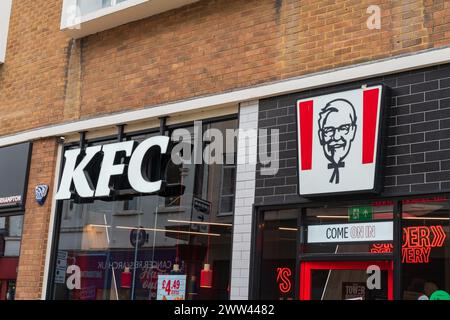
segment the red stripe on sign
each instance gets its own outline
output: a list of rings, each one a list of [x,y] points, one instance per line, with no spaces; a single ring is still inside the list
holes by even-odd
[[[375,144],[376,134],[377,120],[379,101],[379,88],[367,90],[363,92],[363,135],[362,158],[362,164],[369,164],[374,162]]]
[[[312,170],[312,144],[313,122],[313,100],[308,101],[304,101],[299,103],[300,127],[301,154],[301,170]]]

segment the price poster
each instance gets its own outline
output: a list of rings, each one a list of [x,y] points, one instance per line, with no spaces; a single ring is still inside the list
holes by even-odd
[[[158,275],[157,300],[185,300],[186,284],[186,275]]]

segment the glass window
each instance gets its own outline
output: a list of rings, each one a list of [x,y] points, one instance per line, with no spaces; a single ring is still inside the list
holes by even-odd
[[[449,220],[450,216],[448,199],[441,197],[436,198],[416,199],[403,201],[403,219],[402,270],[403,299],[412,300],[422,299],[424,300],[433,299],[438,296],[446,296],[450,299],[450,261],[449,232]]]
[[[20,246],[22,233],[23,215],[17,215],[15,216],[8,216],[0,217],[0,256],[8,256],[15,257],[19,256],[20,252]]]
[[[85,15],[103,8],[107,7],[111,5],[111,0],[78,0],[77,2],[78,8],[79,6],[79,11],[81,15]]]
[[[354,241],[346,243],[344,241],[340,241],[338,235],[330,235],[331,237],[336,236],[336,243],[332,242],[322,242],[318,241],[313,243],[308,243],[308,231],[315,226],[330,225],[344,226],[348,224],[370,222],[385,222],[392,223],[393,216],[393,205],[384,203],[372,203],[368,204],[339,206],[312,208],[308,208],[306,211],[305,228],[304,226],[305,235],[302,240],[306,243],[302,247],[305,254],[313,253],[342,254],[367,253],[392,253],[392,241],[368,242],[362,242]],[[323,233],[324,238],[327,235]],[[391,239],[394,236],[391,233]],[[340,229],[336,229],[338,233]]]
[[[264,212],[263,222],[259,227],[262,234],[262,256],[260,272],[260,299],[295,299],[295,281],[297,225],[297,219],[299,214],[299,210],[281,210],[279,211],[270,211]]]
[[[338,269],[340,270],[326,269],[312,270],[311,275],[311,300],[388,300],[388,271],[384,270],[380,270],[380,285],[378,289],[377,288],[369,289],[367,286],[367,281],[369,276],[366,269],[360,268],[362,269]]]
[[[126,1],[128,0],[77,0],[77,4],[79,8],[79,11],[81,15],[85,15],[92,12],[105,8],[117,5],[118,4]]]
[[[57,299],[70,299],[87,300],[100,299],[122,300],[126,299],[141,300],[153,300],[158,298],[158,279],[180,276],[184,279],[185,299],[228,299],[229,295],[232,230],[233,215],[221,216],[217,200],[220,194],[223,183],[221,178],[222,164],[203,165],[193,164],[172,165],[168,166],[168,185],[180,187],[178,194],[172,190],[168,196],[149,195],[135,196],[130,199],[117,201],[107,201],[97,200],[92,203],[76,203],[72,200],[62,201],[61,217],[54,270],[52,298]],[[204,125],[203,130],[213,127],[235,129],[237,125],[237,120],[230,120],[212,124]],[[80,270],[80,282],[78,288],[70,270],[71,266]],[[211,282],[207,276],[205,265],[209,265],[212,272]],[[132,140],[143,140],[151,135],[136,137]]]
[[[129,0],[77,0],[77,4],[79,8],[79,11],[81,15],[85,15],[92,12],[105,8],[111,7],[123,2],[127,1]]]
[[[23,215],[18,215],[20,216],[10,216],[9,219],[9,236],[14,237],[20,237],[22,234],[22,229]]]
[[[235,185],[236,167],[233,165],[223,165],[222,176],[222,185],[220,195],[220,214],[231,214],[233,210],[234,206],[235,189]]]

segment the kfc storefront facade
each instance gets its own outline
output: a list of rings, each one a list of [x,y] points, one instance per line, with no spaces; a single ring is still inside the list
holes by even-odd
[[[86,300],[103,299],[120,300],[197,299],[259,299],[342,300],[447,299],[450,288],[449,204],[450,178],[450,94],[449,89],[450,65],[443,64],[377,77],[366,76],[361,80],[346,81],[342,84],[324,82],[319,87],[266,98],[261,97],[204,113],[188,112],[141,122],[135,120],[112,129],[68,134],[59,147],[59,168],[54,200],[54,221],[47,259],[45,298]],[[223,150],[222,156],[233,158],[235,162],[192,164],[174,162],[168,155],[182,137],[193,138],[188,149],[179,148],[180,155],[195,154],[195,137],[199,135],[206,139],[199,147],[203,155],[214,140],[207,140],[212,129],[226,137],[227,129],[238,130],[236,143],[231,151]],[[246,155],[260,157],[256,164],[239,161]],[[268,150],[270,154],[269,164],[260,159]],[[259,128],[258,135],[249,135],[245,130]],[[265,141],[264,134],[278,140]],[[168,288],[169,279],[177,286]],[[203,120],[200,127],[193,120]]]
[[[103,115],[23,132],[0,139],[6,147],[33,140],[28,191],[27,209],[21,204],[0,217],[25,215],[17,282],[17,297],[66,300],[271,299],[332,300],[351,299],[446,299],[450,290],[449,202],[450,188],[450,48],[444,48],[329,71],[141,109]],[[48,184],[48,199],[44,205],[40,204],[36,187]],[[174,161],[170,154],[176,147],[182,159],[190,154],[195,163]],[[227,129],[235,132],[231,149],[217,147],[227,145]],[[8,192],[1,196],[11,202],[18,193]],[[45,226],[45,231],[36,231],[35,227]],[[38,271],[27,270],[32,264]],[[27,280],[36,275],[34,283]],[[200,155],[200,164],[194,161]]]
[[[250,297],[256,299],[345,300],[405,300],[450,299],[449,193],[450,189],[450,120],[450,64],[377,77],[367,77],[363,80],[260,100],[259,105],[259,127],[279,131],[279,171],[273,176],[261,175],[261,166],[257,168],[251,257]]]
[[[149,128],[145,124],[140,131],[130,125],[119,125],[115,134],[94,138],[84,133],[61,145],[61,167],[55,197],[57,206],[53,234],[46,298],[58,300],[169,300],[228,299],[230,290],[231,255],[235,186],[236,162],[216,161],[211,163],[203,155],[208,154],[207,147],[213,148],[213,143],[225,145],[223,141],[213,141],[225,137],[226,130],[236,130],[238,123],[234,108],[227,108],[226,115],[173,124],[173,119],[161,119],[159,127]],[[234,160],[236,149],[234,145],[216,156]],[[191,158],[200,153],[200,158]]]

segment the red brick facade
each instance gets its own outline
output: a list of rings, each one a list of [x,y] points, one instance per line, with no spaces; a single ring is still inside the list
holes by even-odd
[[[16,290],[16,299],[40,299],[42,290],[47,242],[49,227],[52,198],[52,187],[49,188],[47,200],[44,205],[40,206],[35,200],[34,187],[39,184],[46,184],[52,186],[56,163],[56,158],[57,146],[56,139],[50,138],[33,142],[32,159],[30,170],[24,219],[20,254]]]

